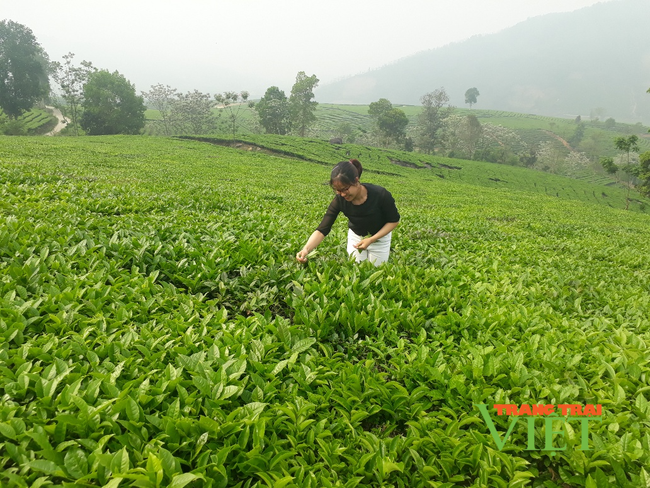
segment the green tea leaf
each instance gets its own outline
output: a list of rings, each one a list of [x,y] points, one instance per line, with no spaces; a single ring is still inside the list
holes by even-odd
[[[185,473],[183,474],[177,475],[172,478],[169,488],[182,488],[193,481],[200,479],[205,481],[205,479],[201,474]]]
[[[139,421],[140,417],[140,410],[137,402],[130,397],[128,397],[126,403],[126,410],[129,420],[135,422]]]
[[[73,449],[66,452],[64,460],[64,464],[66,469],[71,476],[76,479],[79,479],[88,474],[88,462],[85,453],[80,449]]]

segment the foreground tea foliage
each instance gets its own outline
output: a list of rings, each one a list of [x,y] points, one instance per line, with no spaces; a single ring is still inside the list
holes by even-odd
[[[184,140],[104,137],[73,139],[3,139],[0,151],[0,473],[2,486],[215,486],[439,486],[643,486],[649,483],[649,353],[650,280],[647,265],[650,237],[649,216],[555,197],[420,177],[419,170],[398,167],[389,175],[384,162],[369,160],[364,180],[389,187],[398,202],[403,224],[395,231],[391,261],[379,268],[351,263],[345,257],[345,224],[340,221],[305,268],[294,261],[294,254],[318,223],[332,194],[326,186],[329,166]],[[590,426],[589,452],[580,450],[579,432],[565,423],[565,452],[526,451],[527,430],[518,424],[503,451],[499,451],[474,405],[480,403],[602,403],[604,421]],[[501,436],[509,427],[508,417],[494,418]],[[543,445],[544,431],[539,429],[537,446]]]

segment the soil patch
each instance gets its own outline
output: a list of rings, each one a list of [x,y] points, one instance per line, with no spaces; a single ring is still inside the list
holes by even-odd
[[[287,151],[271,149],[255,145],[244,141],[236,140],[228,140],[204,137],[186,136],[176,136],[181,139],[191,140],[238,149],[243,151],[258,152],[288,159],[292,159],[305,161],[325,166],[331,167],[335,166],[331,163],[302,156],[298,154]],[[370,173],[390,176],[401,177],[404,175],[378,170],[364,169],[364,173]]]
[[[459,167],[448,165],[441,163],[440,162],[439,167],[446,169],[453,170],[461,170],[462,168],[463,167]]]
[[[392,164],[398,165],[404,167],[412,168],[417,169],[423,169],[422,167],[414,163],[399,160],[389,159]]]

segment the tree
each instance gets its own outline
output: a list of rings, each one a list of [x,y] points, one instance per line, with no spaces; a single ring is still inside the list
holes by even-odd
[[[417,139],[417,144],[420,150],[428,154],[433,153],[438,142],[439,133],[443,127],[445,119],[453,112],[452,107],[442,108],[449,102],[449,98],[444,88],[441,88],[421,96],[421,102],[423,106],[423,110],[418,116]]]
[[[393,108],[383,113],[378,117],[377,126],[381,134],[389,140],[392,140],[398,143],[404,139],[405,135],[405,131],[409,121],[404,111],[397,108]]]
[[[138,134],[145,125],[145,107],[143,97],[137,95],[134,86],[122,75],[116,71],[112,73],[106,70],[101,70],[90,74],[88,81],[84,87],[83,113],[80,120],[81,127],[90,135],[111,134]]]
[[[61,96],[65,102],[65,106],[62,109],[65,115],[70,118],[72,130],[74,131],[74,135],[78,135],[79,122],[83,100],[83,87],[86,84],[91,73],[97,71],[89,61],[82,61],[80,66],[74,66],[73,63],[74,54],[70,52],[63,56],[64,63],[55,62],[51,63],[50,68],[52,76],[62,91]]]
[[[640,181],[640,183],[637,188],[641,194],[647,197],[650,197],[650,150],[641,154],[639,158],[640,161],[638,174],[637,176]]]
[[[393,105],[388,99],[382,98],[377,101],[370,103],[368,110],[373,126],[373,132],[375,140],[375,144],[382,146],[389,145],[393,137],[389,134],[392,131],[391,124],[397,121],[398,114],[394,113],[390,116],[386,115],[393,110]]]
[[[568,142],[569,142],[571,146],[575,147],[581,142],[584,137],[586,127],[584,123],[580,122],[576,127],[574,133],[571,137]]]
[[[538,156],[537,151],[538,149],[536,145],[530,145],[522,154],[519,159],[522,164],[526,167],[533,167],[537,161]]]
[[[49,64],[47,55],[38,42],[30,29],[23,25],[9,20],[2,20],[0,24],[0,106],[7,116],[13,119],[17,118],[23,113],[31,109],[37,101],[46,98],[49,93],[48,64]]]
[[[480,94],[477,88],[474,87],[469,89],[465,92],[465,103],[470,105],[470,111],[472,107],[472,105],[477,103],[477,98]]]
[[[614,139],[614,144],[617,149],[623,152],[627,153],[627,163],[630,164],[630,152],[639,152],[638,139],[638,135],[631,135],[627,137],[622,136]]]
[[[615,127],[616,123],[615,119],[611,117],[607,119],[606,119],[604,123],[604,127],[608,129],[612,129]]]
[[[153,122],[154,125],[160,127],[163,134],[168,136],[174,134],[174,120],[172,117],[173,107],[178,99],[178,94],[176,89],[172,88],[168,85],[157,84],[151,86],[151,90],[147,92],[142,92],[142,95],[147,101],[148,106],[154,110],[158,110],[160,118]]]
[[[494,142],[491,138],[494,132],[489,130],[491,128],[486,126],[487,130],[484,137],[484,132],[483,127],[474,115],[463,116],[457,115],[452,115],[446,119],[443,131],[441,133],[441,143],[449,152],[453,157],[465,157],[469,159],[474,159],[479,149],[482,149],[482,154],[484,157],[486,149]],[[496,132],[495,126],[491,126]]]
[[[203,93],[195,89],[196,90],[183,94],[179,94],[173,102],[170,113],[174,126],[174,132],[182,134],[193,134],[197,135],[213,133],[217,128],[217,120],[212,110],[213,106],[212,97],[209,93]]]
[[[562,162],[565,156],[564,148],[558,143],[550,141],[544,141],[539,145],[537,153],[537,159],[534,168],[553,173],[558,173]]]
[[[334,133],[335,137],[341,138],[344,143],[354,143],[356,139],[357,133],[355,129],[350,122],[341,122],[334,128]]]
[[[466,117],[466,134],[464,142],[467,150],[468,154],[470,160],[474,158],[474,154],[482,134],[483,130],[481,125],[477,117],[472,114]]]
[[[377,102],[372,102],[369,106],[368,113],[372,119],[376,122],[379,117],[383,114],[393,109],[392,103],[388,100],[384,98],[380,98]]]
[[[237,132],[237,122],[242,108],[245,104],[250,108],[254,108],[254,102],[248,102],[249,92],[243,91],[239,93],[230,91],[215,95],[215,100],[228,112],[228,128],[234,139]]]
[[[318,102],[312,101],[314,97],[313,89],[318,86],[319,79],[314,75],[307,77],[304,71],[300,71],[296,76],[296,80],[292,88],[289,102],[292,125],[297,131],[300,136],[304,137],[308,129],[316,120],[315,112]]]
[[[404,141],[404,151],[409,152],[413,152],[414,150],[414,143],[412,138],[410,137],[406,137]]]
[[[566,168],[569,173],[575,173],[583,170],[589,167],[590,161],[588,157],[583,152],[575,151],[571,151],[567,156],[564,161]]]
[[[613,158],[611,157],[603,157],[605,158],[601,158],[600,162],[602,166],[607,174],[614,175],[618,172],[619,168],[615,163]]]
[[[266,91],[264,95],[254,107],[259,116],[260,122],[266,133],[274,134],[285,135],[291,130],[291,122],[289,108],[289,103],[285,93],[276,86],[271,86]]]
[[[632,178],[637,176],[638,172],[637,169],[638,169],[637,165],[630,164],[630,152],[639,152],[638,139],[638,135],[631,135],[627,137],[622,136],[614,139],[614,144],[617,150],[627,153],[627,164],[626,164],[619,168],[629,176],[625,184],[626,188],[626,210],[628,209],[630,200],[629,196],[632,183]]]

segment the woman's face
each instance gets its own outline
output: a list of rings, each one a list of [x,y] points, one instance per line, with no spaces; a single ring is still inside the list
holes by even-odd
[[[335,180],[332,184],[332,187],[334,191],[348,201],[352,201],[358,195],[361,190],[361,186],[357,177],[354,184],[350,185],[345,184],[339,180]]]

